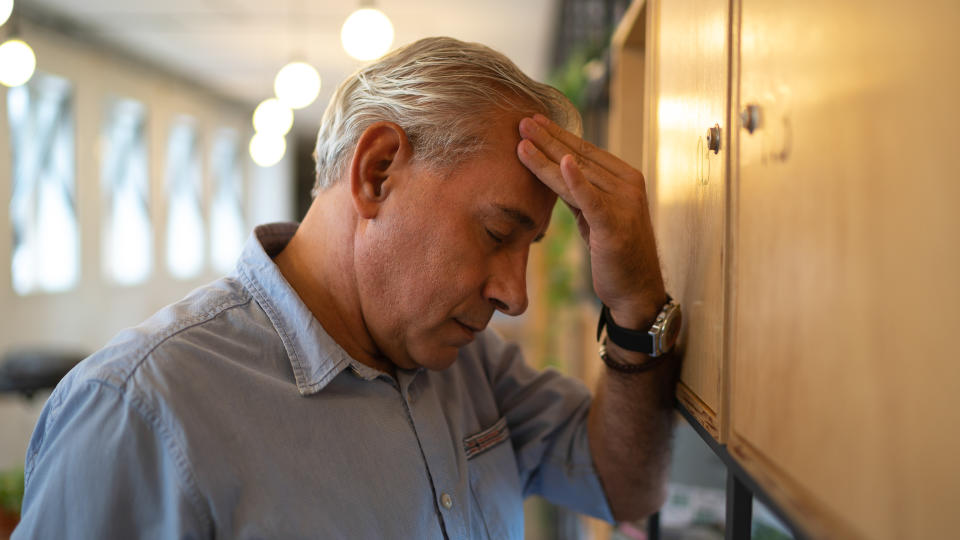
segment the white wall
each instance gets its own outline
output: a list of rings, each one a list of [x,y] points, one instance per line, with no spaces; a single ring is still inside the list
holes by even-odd
[[[200,135],[205,181],[203,208],[208,213],[211,190],[208,158],[215,129],[229,126],[237,131],[245,160],[246,223],[249,230],[255,223],[293,219],[293,159],[289,154],[273,168],[261,169],[251,162],[245,146],[252,132],[249,119],[253,109],[227,101],[185,81],[92,44],[45,29],[30,26],[24,20],[21,37],[36,50],[39,70],[67,78],[73,83],[75,124],[77,209],[80,233],[80,278],[76,288],[66,293],[18,296],[11,286],[10,259],[13,238],[9,210],[12,182],[9,127],[6,116],[6,89],[0,85],[0,355],[14,348],[43,346],[64,347],[89,352],[96,350],[120,329],[136,324],[161,307],[176,300],[190,290],[219,276],[210,268],[209,255],[202,275],[187,282],[169,276],[164,263],[165,241],[164,161],[170,121],[179,113],[195,117]],[[154,233],[154,268],[150,278],[142,286],[122,287],[105,282],[100,265],[100,244],[102,204],[98,148],[104,104],[108,95],[132,98],[146,104],[151,183],[150,210]],[[38,396],[30,403],[17,396],[0,396],[0,469],[22,464],[27,441],[45,396]]]

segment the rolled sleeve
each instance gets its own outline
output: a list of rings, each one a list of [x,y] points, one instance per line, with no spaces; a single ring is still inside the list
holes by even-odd
[[[86,380],[73,384],[61,384],[45,407],[28,449],[26,468],[26,481],[21,522],[13,534],[14,539],[37,538],[204,538],[209,530],[184,484],[184,462],[171,445],[171,441],[157,431],[162,429],[143,404],[127,397],[116,387],[99,380]]]

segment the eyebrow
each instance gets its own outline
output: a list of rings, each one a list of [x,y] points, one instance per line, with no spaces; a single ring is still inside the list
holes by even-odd
[[[510,219],[522,227],[528,230],[534,230],[537,226],[535,221],[526,213],[516,208],[500,204],[493,205]],[[544,233],[541,233],[532,241],[536,243],[540,241],[544,237]]]

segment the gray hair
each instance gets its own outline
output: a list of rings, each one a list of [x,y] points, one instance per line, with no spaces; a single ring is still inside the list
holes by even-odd
[[[392,52],[375,63],[362,68],[346,79],[333,94],[323,116],[315,148],[316,182],[312,192],[314,196],[340,179],[361,135],[367,127],[378,121],[392,121],[404,129],[413,148],[414,158],[433,166],[450,167],[480,151],[484,144],[482,133],[486,126],[482,116],[495,108],[539,112],[577,135],[582,131],[580,115],[570,101],[554,88],[531,79],[504,55],[478,43],[469,43],[446,37],[423,38]]]

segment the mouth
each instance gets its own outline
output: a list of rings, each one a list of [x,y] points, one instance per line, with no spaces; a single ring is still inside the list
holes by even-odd
[[[458,319],[453,319],[459,326],[469,333],[472,338],[474,334],[482,331],[484,327],[479,327],[468,324]]]

